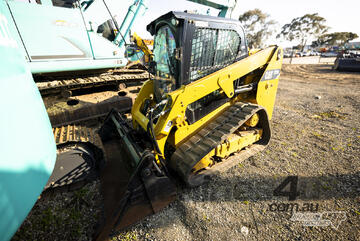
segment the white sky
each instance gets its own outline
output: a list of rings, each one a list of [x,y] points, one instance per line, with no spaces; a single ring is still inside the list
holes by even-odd
[[[293,18],[302,16],[308,13],[317,13],[327,20],[327,24],[330,28],[329,32],[352,32],[357,33],[360,37],[360,0],[345,0],[341,1],[335,0],[301,0],[297,1],[285,0],[238,0],[237,6],[234,11],[232,17],[236,19],[238,16],[246,11],[257,8],[270,15],[270,18],[277,22],[279,31],[283,25],[290,22]],[[192,11],[196,10],[200,13],[205,14],[209,7],[183,0],[149,0],[149,7],[144,16],[136,20],[133,30],[139,34],[142,38],[151,38],[151,36],[146,30],[146,25],[158,17],[170,11],[181,11],[188,10]],[[129,6],[124,3],[126,2],[130,3],[134,0],[121,0],[122,4],[121,12],[126,12]],[[285,46],[289,46],[290,42],[282,42],[278,39],[272,39],[271,42]],[[216,15],[218,11],[211,9],[211,15]],[[120,12],[118,16],[124,16]]]

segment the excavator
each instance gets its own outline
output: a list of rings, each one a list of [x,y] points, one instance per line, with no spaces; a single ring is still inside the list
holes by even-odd
[[[40,91],[43,96],[56,94],[60,93],[65,96],[71,96],[74,90],[112,85],[117,85],[121,83],[141,83],[148,79],[148,74],[142,69],[127,68],[128,59],[125,55],[129,47],[131,30],[148,8],[150,0],[125,0],[120,2],[112,0],[2,0],[4,4],[4,11],[8,12],[10,17],[7,21],[9,30],[18,44],[29,66]],[[216,8],[224,13],[235,0],[216,1],[188,0]],[[140,37],[136,36],[135,44],[142,41],[137,41]],[[142,51],[144,46],[138,46]]]
[[[2,0],[2,9],[10,17],[2,19],[0,23],[7,23],[7,31],[11,33],[30,68],[34,79],[44,99],[52,125],[55,128],[105,116],[113,106],[123,111],[130,111],[132,100],[129,96],[122,96],[96,104],[80,102],[69,98],[77,91],[81,91],[85,89],[91,91],[100,91],[117,88],[122,91],[122,95],[129,93],[128,87],[132,85],[135,92],[149,77],[147,71],[134,65],[128,65],[129,60],[136,62],[144,53],[145,63],[149,61],[152,54],[142,39],[136,34],[132,34],[132,42],[129,37],[133,27],[147,10],[149,5],[149,0],[125,0],[120,2],[112,0]],[[223,4],[217,3],[222,1],[207,1],[189,0],[194,2],[217,8],[223,13],[234,4],[234,1],[225,0]],[[129,46],[131,42],[135,44],[136,49]],[[66,141],[62,140],[56,144],[61,145]],[[57,99],[53,101],[54,94]],[[58,98],[60,93],[63,98]],[[52,101],[47,101],[48,97]]]
[[[66,98],[71,96],[74,91],[81,89],[91,89],[108,85],[122,85],[126,87],[133,84],[140,85],[149,78],[149,74],[143,69],[126,67],[129,59],[125,54],[129,48],[129,41],[130,31],[136,22],[146,11],[149,4],[149,0],[132,0],[122,1],[123,6],[129,6],[128,10],[117,12],[118,6],[116,1],[106,0],[45,0],[39,1],[31,0],[27,1],[19,0],[2,0],[2,10],[7,13],[8,18],[3,18],[0,23],[6,23],[7,30],[13,37],[28,64],[37,86],[43,97],[60,93]],[[67,178],[74,174],[82,176],[78,181],[87,179],[87,176],[94,176],[88,171],[98,168],[98,160],[102,155],[100,150],[96,147],[100,145],[97,137],[91,129],[77,125],[77,123],[105,116],[112,107],[122,111],[130,111],[132,103],[131,98],[124,96],[117,97],[110,100],[95,104],[89,103],[77,105],[70,110],[66,109],[56,112],[48,111],[58,149],[63,155],[58,155],[57,163],[55,170],[46,187],[57,187],[73,183],[73,179]],[[224,17],[226,10],[234,5],[234,1],[225,1],[221,4],[216,1],[191,1],[217,8]],[[138,35],[133,34],[133,41],[140,50],[145,53],[145,61],[149,62],[152,54]],[[79,146],[81,141],[87,145],[70,149],[70,153],[62,153],[62,149],[69,149],[69,146]],[[72,105],[71,100],[59,104]],[[87,157],[85,161],[77,156]],[[78,171],[85,169],[85,173]]]
[[[137,19],[147,11],[147,0],[129,0],[121,3],[129,7],[128,11],[119,12],[115,10],[120,8],[115,6],[116,1],[93,0],[46,0],[38,1],[32,0],[28,1],[16,0],[1,0],[7,8],[3,9],[8,12],[11,17],[7,19],[9,30],[18,44],[30,68],[39,89],[42,95],[50,95],[63,92],[71,93],[72,90],[90,88],[98,86],[111,85],[127,81],[138,82],[146,80],[148,76],[143,70],[132,70],[124,68],[128,62],[125,53],[131,29]],[[109,73],[109,70],[117,69]]]
[[[277,46],[271,46],[261,50],[249,51],[243,30],[238,21],[226,18],[206,16],[181,12],[169,12],[150,23],[146,28],[154,37],[154,58],[150,66],[152,78],[144,83],[131,110],[132,122],[120,113],[114,110],[109,113],[98,133],[102,142],[106,163],[100,175],[101,190],[104,200],[104,216],[94,236],[94,240],[106,240],[110,231],[124,228],[148,215],[158,212],[176,198],[176,183],[180,180],[190,187],[196,187],[210,180],[213,175],[228,169],[265,148],[271,138],[270,120],[272,116],[282,61],[283,50]],[[237,158],[227,159],[236,152]]]
[[[17,43],[9,30],[8,25],[5,20],[9,18],[9,14],[4,7],[6,7],[2,1],[0,1],[0,56],[1,60],[0,73],[0,93],[1,107],[0,130],[1,135],[0,146],[0,225],[0,240],[10,240],[11,238],[28,214],[41,193],[46,183],[52,172],[56,158],[56,147],[51,128],[51,124],[41,97],[39,92],[34,82],[30,71],[21,52],[21,48]]]

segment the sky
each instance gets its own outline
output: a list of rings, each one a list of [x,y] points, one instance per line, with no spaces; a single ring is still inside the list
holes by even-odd
[[[308,13],[317,13],[328,21],[326,23],[330,28],[329,32],[352,32],[357,33],[360,37],[360,11],[360,0],[345,0],[341,1],[335,0],[303,0],[299,1],[283,0],[256,0],[246,1],[238,0],[237,5],[231,17],[237,19],[239,15],[249,10],[257,8],[270,15],[270,19],[276,20],[277,24],[276,28],[280,30],[283,25],[290,22],[294,18],[302,16]],[[136,20],[135,24],[132,29],[144,39],[150,39],[151,35],[146,30],[146,25],[160,16],[170,11],[182,11],[186,10],[193,11],[197,11],[198,13],[205,14],[209,8],[205,6],[184,0],[149,0],[149,6],[147,11],[144,16]],[[128,7],[134,0],[122,0],[118,16],[123,16],[126,14]],[[294,43],[273,38],[266,42],[276,44],[286,47],[290,46]],[[209,14],[217,16],[218,11],[212,8]]]

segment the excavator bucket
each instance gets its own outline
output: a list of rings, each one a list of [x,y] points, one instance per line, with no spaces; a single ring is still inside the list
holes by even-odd
[[[125,118],[121,116],[119,112],[112,110],[107,117],[99,132],[104,147],[106,162],[105,166],[100,175],[101,188],[101,192],[104,202],[104,210],[103,217],[99,226],[94,235],[93,240],[107,240],[111,232],[122,229],[144,218],[144,217],[157,212],[176,199],[176,187],[165,171],[160,170],[155,161],[153,152],[141,146],[141,140],[128,124]]]

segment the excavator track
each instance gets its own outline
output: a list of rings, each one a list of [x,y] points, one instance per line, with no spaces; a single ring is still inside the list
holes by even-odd
[[[128,85],[140,85],[149,78],[149,74],[145,70],[139,69],[115,69],[115,70],[97,75],[93,74],[91,76],[87,75],[79,75],[75,78],[71,78],[68,76],[47,77],[43,76],[39,77],[35,77],[36,84],[42,96],[57,93],[64,91],[68,91],[87,88],[97,87],[109,85],[117,85],[121,83],[124,83]]]
[[[230,107],[210,123],[201,129],[200,131],[178,147],[171,157],[170,165],[175,169],[189,186],[199,186],[211,176],[219,172],[222,172],[228,169],[265,148],[270,139],[270,128],[268,118],[265,109],[258,105],[246,103],[237,103]],[[225,160],[217,163],[210,168],[201,171],[197,173],[193,173],[193,169],[196,164],[211,151],[224,141],[229,135],[233,133],[247,121],[255,113],[259,113],[260,119],[259,124],[263,130],[263,136],[258,142],[240,151],[236,158],[232,160]]]
[[[101,146],[101,141],[99,136],[95,133],[94,129],[77,125],[68,125],[66,126],[62,126],[57,128],[53,128],[53,130],[55,141],[57,146],[65,144],[71,142],[79,143],[82,142],[82,143],[86,142],[91,143],[97,146]]]
[[[72,125],[53,128],[54,136],[58,151],[56,164],[54,170],[45,187],[45,189],[49,189],[60,188],[68,190],[73,190],[81,187],[85,184],[92,181],[98,177],[99,171],[104,165],[103,149],[101,139],[95,131],[94,129],[82,126]]]

